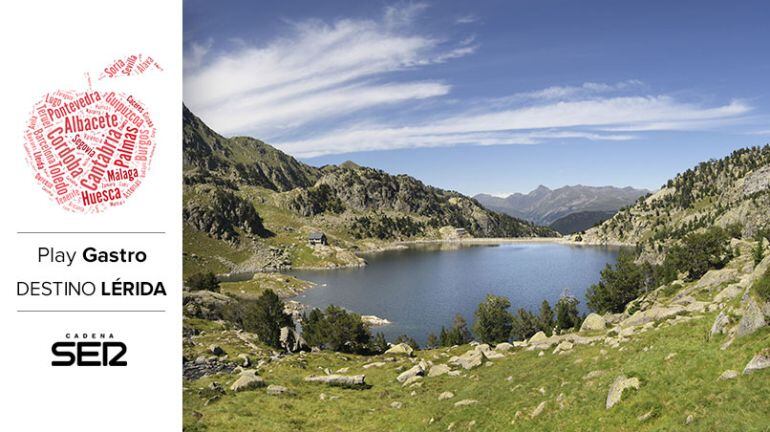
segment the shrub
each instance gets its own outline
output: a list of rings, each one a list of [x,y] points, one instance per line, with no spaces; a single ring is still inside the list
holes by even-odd
[[[330,304],[325,312],[315,308],[307,315],[303,316],[303,336],[309,345],[316,346],[334,351],[354,353],[367,353],[370,349],[369,345],[371,337],[369,329],[363,322],[358,314],[350,313],[339,307]],[[379,346],[383,343],[378,341]]]
[[[374,353],[384,353],[389,347],[387,342],[383,333],[378,332],[374,337],[370,344],[370,351]]]
[[[511,333],[512,327],[512,316],[508,310],[511,306],[510,302],[507,298],[488,294],[484,302],[479,305],[474,315],[476,319],[474,323],[473,330],[475,334],[482,342],[489,343],[497,343],[507,341]]]
[[[284,312],[284,303],[280,299],[272,290],[268,289],[259,296],[254,305],[254,315],[253,324],[250,324],[254,331],[264,343],[274,347],[280,347],[280,329],[287,326],[293,327],[292,317]]]
[[[218,292],[220,287],[220,283],[216,276],[213,272],[208,272],[206,273],[196,273],[188,277],[185,281],[185,285],[193,291],[205,290],[208,291]]]
[[[582,320],[579,314],[577,307],[579,303],[578,299],[572,296],[566,295],[560,298],[555,305],[556,317],[556,324],[560,329],[564,330],[580,326]]]
[[[586,295],[589,308],[600,313],[611,312],[615,313],[622,312],[626,304],[637,297],[645,285],[645,276],[640,265],[635,264],[633,255],[622,251],[614,267],[609,264],[601,272],[601,278],[599,282],[588,289]]]
[[[757,236],[757,243],[754,248],[752,252],[753,259],[755,265],[759,264],[764,258],[764,238],[760,236]]]
[[[538,319],[538,329],[544,331],[546,335],[551,336],[553,331],[554,323],[555,325],[554,317],[554,313],[548,301],[544,299],[541,305],[540,312]]]
[[[442,327],[439,337],[439,342],[441,346],[449,346],[468,344],[472,339],[471,333],[468,329],[466,321],[461,314],[456,314],[454,320],[452,328],[448,330]]]
[[[682,244],[673,246],[667,254],[666,260],[670,260],[672,265],[680,271],[687,273],[687,280],[696,280],[703,276],[710,269],[723,267],[732,257],[732,252],[729,246],[729,237],[724,229],[717,227],[712,227],[704,232],[689,234],[682,240]]]
[[[435,333],[432,332],[428,335],[426,343],[426,348],[430,349],[435,348],[439,346],[439,340]]]
[[[246,331],[256,333],[262,342],[276,348],[280,348],[280,328],[285,327],[293,327],[294,325],[290,315],[284,313],[284,304],[274,292],[268,289],[256,300],[241,299],[237,302],[227,306],[223,313],[223,318],[237,324]]]
[[[514,340],[524,340],[530,338],[536,333],[541,330],[538,318],[530,312],[522,308],[517,310],[517,314],[513,316],[512,323],[512,327],[510,337]]]
[[[756,293],[760,298],[766,302],[770,302],[770,267],[754,284],[754,289]]]

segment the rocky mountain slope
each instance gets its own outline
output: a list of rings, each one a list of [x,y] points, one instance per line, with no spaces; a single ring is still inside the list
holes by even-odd
[[[620,188],[610,186],[596,187],[579,185],[562,187],[552,190],[542,185],[527,194],[516,193],[503,198],[485,194],[481,194],[474,196],[483,206],[493,210],[498,211],[542,225],[549,225],[559,219],[572,213],[587,211],[615,211],[634,202],[639,197],[645,195],[649,191],[630,187]]]
[[[458,193],[429,186],[410,176],[389,174],[379,170],[359,166],[351,162],[318,168],[305,164],[259,140],[247,137],[226,138],[216,133],[185,107],[183,111],[184,142],[184,213],[186,246],[185,271],[245,272],[294,266],[315,267],[361,265],[362,261],[351,252],[357,250],[384,247],[394,241],[417,239],[436,239],[462,236],[491,237],[554,236],[556,231],[483,208],[477,201]],[[329,246],[309,247],[306,236],[312,231],[323,231],[331,241]]]
[[[612,217],[617,212],[611,210],[609,211],[582,211],[571,213],[556,220],[549,225],[552,228],[562,234],[571,234],[584,231]]]
[[[770,209],[770,146],[739,149],[723,159],[707,161],[676,176],[654,194],[641,198],[633,205],[620,210],[616,215],[599,226],[589,230],[582,237],[584,242],[638,245],[649,253],[662,253],[671,245],[688,233],[703,228],[714,225],[739,231],[741,235],[750,237],[769,227],[768,213]]]

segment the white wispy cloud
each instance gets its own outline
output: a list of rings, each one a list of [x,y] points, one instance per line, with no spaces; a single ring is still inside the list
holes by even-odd
[[[479,18],[475,15],[471,14],[467,14],[459,17],[455,20],[456,23],[461,24],[470,24],[479,21]]]
[[[619,141],[634,139],[638,131],[708,129],[748,112],[751,108],[743,102],[735,101],[723,106],[709,107],[680,102],[668,96],[599,97],[589,100],[552,102],[540,105],[484,112],[461,113],[427,123],[408,126],[362,125],[329,131],[321,136],[279,143],[281,148],[293,154],[309,157],[326,154],[370,150],[461,145],[490,145],[535,144],[549,141],[573,139]]]
[[[503,98],[499,98],[498,102],[507,102],[507,103],[528,101],[565,100],[593,97],[602,94],[641,89],[644,85],[640,80],[627,80],[615,83],[604,83],[588,82],[575,86],[553,86],[533,91],[517,93]]]
[[[611,83],[589,82],[578,85],[560,85],[504,96],[470,101],[452,99],[452,85],[441,78],[404,79],[405,72],[453,61],[462,61],[481,47],[472,35],[456,41],[424,33],[418,19],[427,5],[422,3],[387,7],[378,19],[341,19],[331,22],[312,20],[290,23],[286,35],[256,46],[240,40],[230,51],[213,53],[212,41],[188,45],[185,63],[185,103],[216,130],[227,135],[246,134],[259,137],[296,156],[306,157],[359,151],[442,146],[536,144],[558,140],[627,141],[650,131],[673,130],[706,130],[737,121],[753,108],[740,99],[717,105],[688,101],[666,94],[651,94],[648,85],[635,79]],[[399,115],[388,108],[409,109],[412,116]],[[420,109],[430,101],[430,109]]]
[[[395,81],[389,76],[395,72],[448,61],[472,54],[477,48],[472,42],[464,41],[453,45],[432,37],[414,32],[411,23],[426,6],[416,2],[402,8],[388,7],[380,20],[339,20],[330,24],[315,20],[293,23],[290,35],[270,42],[262,46],[243,47],[210,59],[201,59],[206,53],[202,45],[192,45],[191,68],[185,75],[185,103],[218,130],[227,134],[252,132],[267,137],[278,131],[368,108],[446,95],[451,87],[439,80]]]

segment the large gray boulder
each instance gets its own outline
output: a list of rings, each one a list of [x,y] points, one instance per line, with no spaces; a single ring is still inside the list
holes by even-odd
[[[656,305],[647,310],[639,311],[624,320],[620,323],[621,327],[631,327],[672,317],[685,311],[685,307],[681,305],[661,306]]]
[[[627,389],[639,389],[640,383],[639,379],[635,377],[628,378],[623,375],[619,375],[612,384],[609,390],[606,402],[606,409],[609,409],[621,401],[623,391]]]
[[[606,320],[601,316],[595,313],[590,313],[585,319],[580,328],[580,332],[595,331],[604,330],[606,326]]]
[[[728,316],[722,311],[716,318],[711,328],[710,335],[713,336],[725,333],[726,327],[730,321]]]
[[[484,356],[483,352],[475,350],[470,350],[465,353],[459,356],[455,356],[449,359],[448,363],[455,365],[460,366],[467,370],[469,370],[482,365],[485,361],[486,357]]]
[[[764,318],[764,314],[761,308],[752,297],[749,300],[744,310],[744,314],[739,322],[736,334],[739,337],[745,336],[753,333],[767,324]]]
[[[404,383],[408,380],[414,377],[424,375],[425,370],[422,364],[418,364],[403,372],[397,376],[397,382]]]
[[[408,344],[404,343],[400,343],[391,347],[387,350],[385,352],[386,355],[401,355],[412,356],[414,351]]]
[[[326,384],[332,386],[346,387],[351,388],[366,387],[365,379],[365,375],[342,375],[333,374],[329,375],[312,375],[305,378],[303,381]]]
[[[629,327],[636,326],[669,318],[686,311],[685,307],[681,305],[661,306],[656,305],[650,308],[650,309],[638,311],[620,323],[622,327]]]
[[[765,348],[754,356],[751,360],[746,366],[743,371],[744,375],[753,373],[759,370],[770,368],[770,348]]]
[[[486,358],[491,360],[496,359],[504,358],[504,355],[502,353],[492,350],[488,344],[480,344],[474,348],[477,352],[481,352]]]
[[[495,346],[494,350],[498,352],[505,352],[509,351],[515,347],[512,344],[505,342],[501,343],[500,343]]]
[[[532,344],[536,344],[543,343],[549,340],[549,339],[543,331],[538,331],[537,333],[530,338],[529,343]]]
[[[251,390],[265,386],[266,384],[263,378],[257,375],[255,370],[244,370],[240,375],[238,379],[230,386],[231,390],[237,392]]]
[[[450,367],[445,364],[438,364],[430,367],[427,374],[428,377],[434,377],[446,374],[450,372],[451,371]]]

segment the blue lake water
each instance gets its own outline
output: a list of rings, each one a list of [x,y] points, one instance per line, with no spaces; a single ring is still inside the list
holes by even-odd
[[[442,325],[449,327],[456,313],[462,314],[470,324],[476,307],[488,293],[507,296],[512,304],[512,312],[521,307],[536,311],[544,298],[553,304],[565,290],[580,300],[580,308],[585,311],[585,290],[599,279],[600,272],[607,263],[614,263],[619,251],[615,248],[564,245],[552,243],[510,243],[496,245],[451,247],[439,246],[420,246],[407,249],[367,255],[368,267],[352,269],[291,271],[292,275],[318,284],[293,299],[308,305],[322,308],[333,304],[364,315],[375,315],[389,320],[393,324],[372,328],[373,332],[382,332],[391,340],[401,334],[408,334],[422,344],[430,332],[438,333]]]

